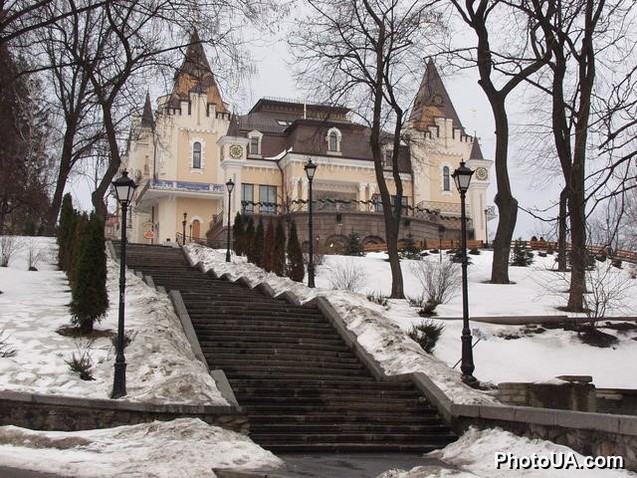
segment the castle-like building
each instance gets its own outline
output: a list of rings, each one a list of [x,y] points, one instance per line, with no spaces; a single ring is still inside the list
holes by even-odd
[[[370,128],[351,121],[348,108],[276,99],[261,98],[246,115],[232,115],[224,102],[201,43],[193,42],[188,48],[182,65],[175,74],[172,93],[159,98],[154,113],[148,94],[142,115],[134,116],[123,166],[128,169],[139,187],[132,209],[128,238],[133,242],[158,243],[173,241],[184,232],[192,239],[224,239],[229,215],[231,219],[239,212],[266,219],[278,214],[296,220],[301,240],[307,241],[307,214],[308,180],[303,166],[311,159],[317,166],[313,185],[314,238],[320,250],[327,251],[342,244],[350,232],[357,232],[365,244],[385,242],[384,223],[369,139]],[[451,176],[462,160],[475,172],[467,198],[467,211],[474,239],[485,239],[487,197],[491,162],[483,157],[477,138],[467,134],[455,110],[434,63],[429,60],[407,125],[398,158],[403,190],[403,216],[400,237],[417,240],[459,237],[460,198]],[[389,137],[384,150],[387,183],[390,191],[396,193],[390,162],[392,142]],[[226,185],[231,178],[236,187],[229,196]]]

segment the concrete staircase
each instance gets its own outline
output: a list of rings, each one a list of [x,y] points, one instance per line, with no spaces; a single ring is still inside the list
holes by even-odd
[[[210,369],[223,369],[241,406],[247,411],[253,440],[274,452],[338,451],[343,452],[424,452],[444,446],[456,438],[435,410],[410,382],[380,382],[374,379],[317,308],[293,305],[284,300],[271,298],[260,291],[220,279],[189,266],[181,250],[167,247],[129,244],[126,265],[153,277],[155,285],[180,291]]]

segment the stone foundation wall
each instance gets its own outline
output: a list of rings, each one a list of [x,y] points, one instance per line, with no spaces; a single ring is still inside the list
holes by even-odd
[[[242,409],[235,407],[224,407],[188,405],[162,405],[123,401],[119,400],[83,399],[72,397],[49,396],[16,392],[0,392],[0,425],[13,425],[38,430],[74,431],[130,425],[158,420],[167,421],[179,418],[198,418],[207,423],[248,435],[249,429],[248,419]]]
[[[587,429],[569,428],[557,426],[499,420],[468,418],[460,419],[463,428],[467,428],[472,425],[482,429],[497,427],[531,439],[542,439],[567,446],[585,456],[621,456],[624,460],[624,468],[633,471],[637,471],[637,436],[629,434],[621,434]]]
[[[516,406],[527,406],[543,408],[593,412],[597,412],[596,391],[595,386],[587,381],[567,381],[560,383],[498,383],[498,399],[504,403]]]

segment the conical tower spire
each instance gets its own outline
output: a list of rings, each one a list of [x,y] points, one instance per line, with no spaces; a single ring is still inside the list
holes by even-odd
[[[448,118],[453,120],[454,127],[464,129],[433,60],[429,59],[426,66],[426,70],[415,98],[414,105],[409,119],[413,126],[417,130],[427,130],[428,127],[436,125],[434,118]]]
[[[168,105],[171,108],[180,108],[180,101],[188,101],[192,92],[207,94],[209,104],[215,104],[217,112],[228,112],[222,100],[220,92],[211,69],[203,47],[203,44],[196,30],[191,35],[189,44],[186,51],[182,65],[175,73],[173,90]]]
[[[147,92],[146,98],[141,119],[141,126],[146,127],[152,128],[154,123],[153,115],[150,97],[149,92]]]
[[[483,160],[485,159],[481,150],[481,149],[477,135],[474,134],[472,148],[469,159],[476,159]]]

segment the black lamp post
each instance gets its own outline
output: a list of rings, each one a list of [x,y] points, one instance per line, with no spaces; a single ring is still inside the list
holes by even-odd
[[[120,178],[112,182],[115,189],[116,197],[122,209],[121,240],[120,263],[120,279],[119,302],[118,325],[118,331],[116,347],[116,358],[114,368],[114,381],[111,397],[115,399],[120,398],[126,395],[126,365],[124,353],[124,335],[125,313],[125,291],[126,283],[125,279],[126,257],[126,241],[127,209],[132,200],[135,189],[137,186],[133,180],[128,177],[128,172],[124,170]]]
[[[485,219],[485,247],[487,248],[489,247],[488,232],[488,214],[489,210],[487,207],[484,211]]]
[[[226,262],[231,262],[230,242],[231,238],[231,229],[230,231],[231,225],[230,223],[231,219],[231,195],[235,185],[231,178],[226,184],[228,192],[228,215],[227,238],[227,243]]]
[[[473,171],[465,166],[465,162],[461,162],[460,167],[455,170],[452,175],[457,188],[460,194],[461,202],[461,231],[462,267],[462,287],[463,309],[462,350],[461,364],[462,378],[463,382],[473,386],[478,380],[472,375],[475,368],[473,359],[472,346],[472,338],[469,323],[468,289],[467,266],[466,229],[466,211],[465,196],[470,184],[473,173]]]
[[[304,168],[309,182],[309,200],[308,204],[309,220],[309,232],[308,236],[309,250],[308,273],[308,287],[313,288],[315,287],[313,248],[313,228],[312,205],[312,184],[317,165],[313,163],[311,159],[309,159]]]
[[[439,238],[439,258],[440,264],[442,261],[442,240],[446,229],[444,225],[440,224],[438,228]]]
[[[182,229],[182,241],[183,239],[182,245],[185,245],[186,241],[186,232],[187,216],[187,212],[184,212],[183,214]]]

